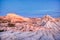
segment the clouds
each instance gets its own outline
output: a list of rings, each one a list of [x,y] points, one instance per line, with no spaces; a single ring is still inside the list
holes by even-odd
[[[30,11],[29,13],[36,14],[45,13],[49,13],[47,14],[51,13],[55,12],[53,13],[57,12],[55,13],[60,12],[59,10],[32,10],[34,11]]]

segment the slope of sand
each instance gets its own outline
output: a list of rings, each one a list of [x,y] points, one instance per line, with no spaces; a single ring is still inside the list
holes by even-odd
[[[28,18],[24,17],[14,14],[9,14],[5,16],[3,16],[1,17],[0,15],[0,31],[4,30],[2,31],[4,32],[0,32],[0,40],[60,40],[60,18],[54,18],[48,15],[45,16],[41,18]]]

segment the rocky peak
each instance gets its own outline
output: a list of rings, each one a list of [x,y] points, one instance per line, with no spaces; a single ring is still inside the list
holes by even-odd
[[[43,17],[42,20],[47,21],[55,21],[55,18],[54,18],[49,15],[47,15]]]

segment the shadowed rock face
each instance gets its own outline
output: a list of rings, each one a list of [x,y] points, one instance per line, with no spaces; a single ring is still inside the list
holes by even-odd
[[[0,40],[60,40],[60,18],[54,18],[48,15],[45,16],[41,18],[27,18],[20,16],[19,16],[15,14],[8,14],[7,16],[1,17],[0,18],[0,31],[1,29],[0,36]],[[4,32],[1,31],[5,30],[4,31]],[[4,22],[3,23],[3,21],[4,21]]]

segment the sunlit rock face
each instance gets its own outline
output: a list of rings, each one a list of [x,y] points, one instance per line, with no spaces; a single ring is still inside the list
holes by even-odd
[[[0,16],[0,40],[60,40],[60,18],[54,18],[48,15],[45,16],[41,18],[28,18],[20,16],[15,14],[10,13],[5,16]]]
[[[27,18],[14,14],[15,13],[10,13],[6,15],[6,19],[12,20],[10,21],[13,22],[18,22],[29,21],[31,19]]]

